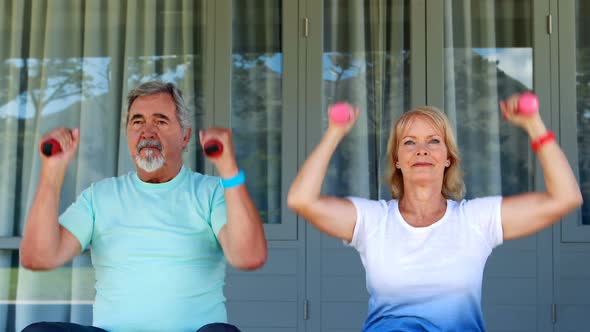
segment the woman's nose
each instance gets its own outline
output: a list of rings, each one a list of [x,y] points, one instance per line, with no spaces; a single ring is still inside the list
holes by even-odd
[[[425,144],[418,144],[417,152],[416,150],[417,155],[428,155],[428,152],[426,148]]]

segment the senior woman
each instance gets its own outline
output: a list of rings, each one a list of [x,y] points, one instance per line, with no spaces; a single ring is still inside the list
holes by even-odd
[[[481,305],[482,276],[486,261],[493,249],[504,241],[528,236],[549,226],[582,204],[581,193],[569,163],[555,140],[552,132],[547,130],[538,112],[526,115],[517,112],[518,94],[500,103],[503,118],[527,132],[543,170],[546,191],[524,193],[507,197],[495,196],[464,200],[464,189],[458,149],[448,119],[440,110],[432,107],[420,107],[403,114],[392,127],[388,143],[389,178],[392,196],[392,200],[372,200],[356,197],[341,198],[321,195],[321,188],[330,159],[338,144],[352,128],[359,114],[359,109],[351,110],[350,120],[345,123],[331,121],[322,139],[303,165],[291,186],[288,196],[288,206],[324,233],[343,240],[359,252],[366,274],[367,289],[370,295],[368,312],[363,331],[485,331]]]

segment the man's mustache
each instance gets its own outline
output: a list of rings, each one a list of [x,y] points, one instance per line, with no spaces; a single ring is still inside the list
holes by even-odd
[[[143,140],[141,140],[137,148],[137,152],[139,152],[144,148],[155,148],[159,150],[160,152],[162,151],[162,147],[161,143],[157,140],[147,139]]]

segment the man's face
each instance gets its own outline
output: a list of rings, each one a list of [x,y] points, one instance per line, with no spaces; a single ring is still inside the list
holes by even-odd
[[[190,137],[190,130],[184,135],[176,114],[175,104],[171,96],[165,92],[153,95],[137,97],[129,109],[127,128],[126,126],[129,151],[137,167],[149,173],[156,171],[165,166],[171,166],[176,167],[182,163],[182,151],[189,141]]]

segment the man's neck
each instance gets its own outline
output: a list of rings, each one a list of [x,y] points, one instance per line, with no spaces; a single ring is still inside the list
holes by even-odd
[[[171,180],[178,175],[182,167],[182,163],[175,165],[164,165],[159,169],[153,172],[147,172],[137,167],[137,172],[138,176],[143,182],[152,183],[163,183],[167,182]]]

